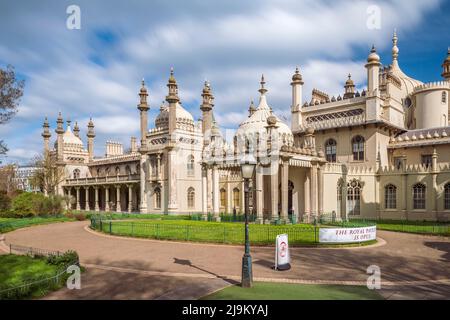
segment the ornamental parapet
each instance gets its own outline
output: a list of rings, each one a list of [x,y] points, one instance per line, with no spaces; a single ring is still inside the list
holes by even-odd
[[[74,179],[66,179],[64,186],[71,186],[94,185],[111,184],[122,183],[140,183],[140,174],[132,174],[130,175],[105,176],[103,177],[94,177]]]

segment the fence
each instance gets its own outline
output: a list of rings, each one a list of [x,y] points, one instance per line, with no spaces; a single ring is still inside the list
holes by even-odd
[[[57,267],[56,271],[53,276],[35,277],[26,281],[19,286],[9,287],[0,287],[0,300],[5,299],[17,299],[27,297],[32,293],[38,290],[44,291],[58,288],[65,283],[67,276],[67,267],[74,265],[79,265],[79,260],[78,257]],[[16,245],[9,244],[10,254],[26,255],[35,259],[45,257],[49,258],[54,256],[59,257],[65,255],[62,252]]]
[[[91,219],[91,228],[100,231],[110,234],[125,236],[139,237],[163,240],[173,240],[203,242],[221,243],[226,244],[243,244],[245,240],[244,224],[233,224],[229,223],[208,225],[204,224],[197,225],[193,222],[187,224],[183,223],[178,224],[147,221],[133,221],[105,220]],[[285,233],[288,234],[290,245],[314,245],[319,243],[318,235],[319,233],[319,226],[315,225],[269,225],[249,224],[249,239],[251,244],[256,245],[273,245],[277,235]]]

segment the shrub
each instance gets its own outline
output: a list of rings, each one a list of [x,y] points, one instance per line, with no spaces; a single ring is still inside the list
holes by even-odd
[[[76,251],[72,251],[70,250],[61,255],[49,255],[47,258],[47,263],[53,265],[61,266],[65,266],[71,263],[74,263],[79,261],[79,257]]]
[[[9,210],[11,206],[11,199],[7,194],[5,191],[0,191],[0,212]]]
[[[17,217],[42,216],[53,216],[61,214],[63,211],[63,198],[59,196],[54,196],[46,197],[42,194],[38,193],[22,193],[13,199],[12,204],[12,210]]]
[[[86,219],[86,215],[82,213],[78,214],[75,215],[76,220],[81,221],[87,220]]]

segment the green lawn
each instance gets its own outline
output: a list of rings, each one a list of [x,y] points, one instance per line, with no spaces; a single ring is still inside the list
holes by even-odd
[[[150,221],[131,220],[125,221],[117,221],[104,221],[102,224],[102,231],[108,233],[118,235],[159,239],[189,241],[221,243],[234,244],[244,244],[244,223],[223,223],[200,221],[180,220],[174,221],[170,220]],[[315,244],[315,230],[313,226],[304,224],[288,225],[270,225],[250,224],[249,228],[250,232],[250,242],[257,245],[274,244],[276,236],[283,233],[289,233],[289,240],[291,244]],[[96,229],[100,229],[99,221],[97,221]]]
[[[314,285],[292,284],[282,283],[255,282],[252,288],[243,288],[238,285],[234,285],[202,298],[201,300],[379,300],[384,299],[374,290],[370,290],[364,286]]]
[[[32,258],[28,256],[14,255],[0,255],[0,291],[7,288],[19,286],[25,282],[29,282],[35,279],[39,279],[51,277],[56,274],[58,266],[47,263],[45,258]],[[43,295],[45,291],[38,288],[34,288],[29,292],[23,292],[24,296],[31,297],[35,297]]]
[[[30,218],[14,218],[8,219],[2,218],[0,221],[0,233],[10,232],[17,229],[34,225],[45,224],[59,222],[73,221],[75,220],[70,218],[64,217],[32,217]]]

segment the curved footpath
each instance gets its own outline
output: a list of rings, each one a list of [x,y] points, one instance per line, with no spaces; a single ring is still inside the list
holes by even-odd
[[[232,246],[208,244],[186,243],[117,237],[96,233],[87,228],[89,221],[43,225],[16,230],[5,235],[6,243],[63,251],[71,249],[79,253],[81,262],[87,269],[82,278],[82,289],[70,291],[63,289],[49,295],[47,299],[195,299],[240,280],[243,246]],[[292,269],[284,272],[275,271],[271,269],[274,262],[274,248],[262,247],[252,247],[254,280],[302,283],[345,284],[366,284],[367,277],[366,270],[369,265],[377,265],[381,268],[382,289],[378,292],[388,299],[450,299],[450,238],[378,231],[378,235],[386,241],[386,245],[352,248],[291,248]]]

